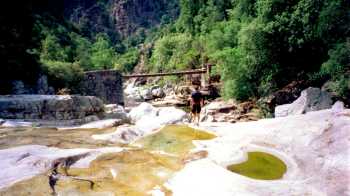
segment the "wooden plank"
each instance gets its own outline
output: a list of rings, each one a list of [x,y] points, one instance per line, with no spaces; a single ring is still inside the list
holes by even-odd
[[[140,74],[128,75],[124,75],[123,78],[127,78],[142,77],[154,77],[163,76],[178,75],[182,75],[199,74],[208,72],[205,70],[207,69],[196,69],[198,70],[181,71],[174,72],[162,73],[146,74]]]
[[[130,78],[147,77],[154,77],[163,76],[178,75],[182,75],[199,74],[205,73],[208,71],[204,68],[200,69],[191,70],[181,71],[172,72],[162,73],[144,74],[137,74],[127,75],[123,75],[123,78]],[[100,70],[88,71],[84,72],[87,74],[92,73],[106,73],[117,72],[117,70],[111,69],[109,70]]]

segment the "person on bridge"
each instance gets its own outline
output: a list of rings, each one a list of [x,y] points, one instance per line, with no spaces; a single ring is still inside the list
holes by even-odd
[[[191,121],[195,123],[197,118],[197,125],[199,124],[200,118],[201,107],[204,105],[204,99],[202,94],[199,90],[199,86],[195,86],[195,91],[192,92],[191,97]]]

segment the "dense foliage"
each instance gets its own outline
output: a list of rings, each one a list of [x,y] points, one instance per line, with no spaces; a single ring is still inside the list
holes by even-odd
[[[181,11],[180,16],[174,25],[175,29],[172,33],[163,35],[156,42],[152,57],[154,66],[161,70],[198,66],[203,63],[209,62],[217,64],[217,71],[222,74],[224,85],[224,96],[245,100],[251,97],[263,96],[295,80],[321,80],[330,79],[332,83],[332,89],[342,97],[349,91],[349,78],[348,73],[350,65],[349,39],[350,35],[350,2],[346,0],[295,0],[291,1],[271,0],[180,0]]]

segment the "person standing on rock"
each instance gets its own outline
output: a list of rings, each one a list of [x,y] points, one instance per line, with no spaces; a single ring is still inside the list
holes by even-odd
[[[204,99],[202,94],[199,90],[199,86],[195,86],[195,90],[191,95],[191,121],[195,123],[197,118],[197,125],[199,124],[200,118],[201,107],[204,105]]]

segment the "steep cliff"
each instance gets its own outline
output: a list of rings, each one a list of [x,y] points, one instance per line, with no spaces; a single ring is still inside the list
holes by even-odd
[[[96,40],[97,33],[103,33],[107,34],[110,45],[116,53],[123,54],[130,48],[134,48],[138,44],[142,43],[144,39],[138,39],[139,35],[144,38],[148,30],[163,23],[167,23],[176,19],[179,14],[179,9],[178,0],[96,0],[59,0],[55,1],[39,0],[28,0],[24,2],[18,0],[14,0],[0,7],[0,19],[1,23],[0,42],[0,63],[2,67],[2,71],[0,74],[0,94],[10,94],[13,87],[12,83],[17,80],[22,80],[25,84],[34,85],[38,77],[42,72],[41,64],[43,44],[49,44],[47,48],[53,51],[64,54],[64,58],[49,59],[49,60],[72,63],[76,61],[78,44],[83,44],[80,51],[84,51],[89,52],[89,48]],[[124,40],[134,39],[136,36],[137,42],[129,42]]]
[[[65,18],[74,24],[84,32],[86,33],[97,32],[105,32],[110,35],[115,34],[121,35],[122,38],[126,38],[139,30],[138,29],[143,28],[147,29],[168,21],[173,20],[178,16],[179,10],[178,1],[176,0],[169,1],[163,0],[107,0],[103,1],[81,0],[77,0],[71,1],[65,0],[64,13]]]

